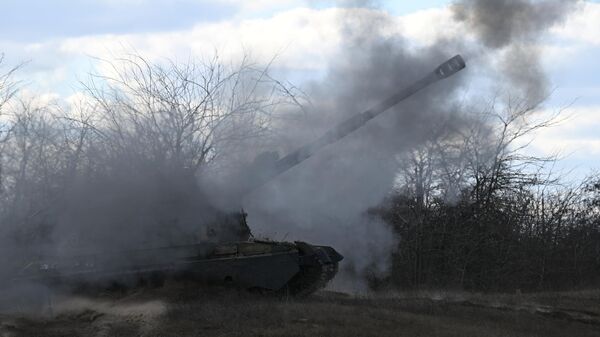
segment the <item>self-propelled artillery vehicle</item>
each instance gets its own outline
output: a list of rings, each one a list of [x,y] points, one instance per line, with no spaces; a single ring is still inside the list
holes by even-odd
[[[21,282],[26,280],[59,285],[80,285],[135,284],[140,281],[160,283],[167,278],[182,278],[217,283],[225,283],[245,288],[266,291],[284,291],[293,295],[307,295],[323,287],[336,275],[338,264],[343,257],[331,247],[314,245],[303,242],[282,242],[254,240],[247,224],[245,213],[233,214],[221,214],[218,222],[207,229],[207,240],[191,244],[159,248],[87,253],[57,258],[47,256],[31,262],[21,268],[14,281]],[[256,175],[242,183],[240,195],[244,195],[306,160],[322,148],[343,138],[398,103],[430,85],[454,74],[466,67],[463,59],[458,55],[443,63],[424,77],[368,110],[353,116],[335,127],[316,140],[261,168]]]

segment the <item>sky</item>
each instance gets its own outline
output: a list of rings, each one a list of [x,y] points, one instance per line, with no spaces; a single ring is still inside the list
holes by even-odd
[[[96,57],[109,59],[122,52],[136,51],[152,60],[198,58],[207,57],[216,50],[226,58],[235,59],[248,52],[253,58],[267,62],[276,56],[274,70],[300,84],[322,73],[334,54],[340,39],[336,26],[337,15],[334,1],[298,0],[216,0],[174,0],[170,1],[148,0],[3,0],[0,16],[0,52],[4,53],[6,66],[26,62],[19,74],[24,90],[51,97],[69,99],[77,94],[81,78],[97,67]],[[537,154],[560,153],[563,157],[559,167],[580,176],[600,169],[600,65],[600,1],[586,1],[580,10],[572,13],[564,24],[551,29],[543,41],[543,61],[555,89],[545,108],[550,111],[567,107],[568,119],[559,125],[538,133],[527,151]],[[382,1],[378,8],[397,18],[399,32],[415,43],[433,43],[438,36],[457,34],[450,23],[450,0],[427,0],[423,1]]]

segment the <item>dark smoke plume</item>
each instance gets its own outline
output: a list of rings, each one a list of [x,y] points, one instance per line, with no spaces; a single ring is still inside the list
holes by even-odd
[[[573,0],[556,1],[552,0],[537,1],[531,0],[463,0],[455,3],[452,7],[454,19],[465,24],[470,32],[474,32],[478,41],[484,48],[484,53],[499,52],[498,72],[500,80],[505,79],[515,88],[528,98],[532,105],[546,97],[549,92],[549,85],[547,77],[540,62],[542,57],[539,44],[547,31],[552,27],[563,22],[567,16],[576,6],[579,1]]]
[[[573,0],[563,0],[559,1],[553,0],[536,1],[528,0],[464,0],[454,3],[453,10],[455,19],[466,24],[470,30],[475,32],[481,42],[489,48],[498,49],[518,43],[534,43],[538,41],[541,35],[554,25],[561,23],[569,12],[573,9],[577,1]]]
[[[393,108],[339,142],[329,146],[311,158],[245,199],[251,225],[257,233],[276,238],[299,239],[315,243],[332,245],[346,256],[345,271],[350,274],[379,273],[386,271],[393,247],[397,244],[391,230],[383,223],[367,214],[367,209],[378,204],[392,189],[397,171],[397,155],[422,143],[443,125],[460,124],[463,117],[456,114],[457,96],[466,77],[459,75],[436,84]],[[340,14],[339,28],[344,37],[344,42],[322,81],[310,83],[307,90],[312,102],[301,117],[276,126],[284,131],[271,146],[283,154],[303,144],[356,113],[361,112],[416,81],[457,52],[450,44],[442,43],[418,50],[411,50],[402,36],[387,37],[384,30],[394,23],[384,13],[361,9],[347,9]],[[364,286],[359,283],[349,286],[354,289]]]
[[[387,112],[354,134],[331,146],[246,199],[252,225],[258,233],[277,238],[293,238],[334,245],[346,256],[345,266],[352,273],[384,272],[396,241],[393,234],[385,225],[365,215],[367,209],[378,204],[393,187],[398,168],[397,156],[428,141],[434,134],[459,132],[464,126],[478,122],[476,117],[460,109],[472,104],[459,95],[472,80],[469,65],[466,72],[428,89]],[[509,82],[505,87],[514,90],[513,94],[525,97],[533,104],[547,95],[549,84],[541,63],[537,44],[550,26],[560,23],[574,6],[574,1],[559,2],[509,1],[467,1],[457,2],[452,8],[455,20],[466,25],[477,36],[474,44],[467,43],[459,36],[438,41],[429,47],[411,48],[402,36],[389,36],[385,30],[395,23],[371,1],[337,1],[338,6],[345,8],[339,16],[339,28],[344,40],[340,49],[323,80],[308,85],[312,104],[303,117],[279,126],[284,136],[273,141],[272,149],[285,153],[321,134],[331,126],[389,96],[418,78],[446,59],[459,52],[471,58],[466,61],[488,68],[474,71],[479,74],[491,72],[491,82]]]

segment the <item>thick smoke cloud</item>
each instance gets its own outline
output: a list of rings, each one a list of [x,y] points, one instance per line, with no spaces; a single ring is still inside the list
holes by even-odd
[[[397,243],[392,232],[383,224],[367,216],[367,209],[378,204],[392,189],[398,168],[397,155],[423,144],[435,133],[451,133],[478,118],[460,110],[470,102],[459,101],[459,94],[471,80],[468,69],[464,73],[437,84],[397,106],[348,137],[324,150],[245,200],[254,231],[277,239],[285,237],[332,245],[346,256],[345,267],[350,273],[385,272],[391,252]],[[390,36],[386,32],[394,22],[382,12],[372,10],[376,4],[372,2],[336,2],[343,8],[358,6],[363,8],[346,9],[340,13],[339,27],[345,41],[323,80],[310,85],[309,94],[313,102],[302,118],[280,126],[285,136],[275,139],[273,148],[285,153],[319,135],[337,123],[385,98],[418,79],[446,59],[458,53],[472,57],[466,60],[487,68],[493,82],[506,82],[513,93],[525,97],[533,104],[547,95],[549,84],[541,64],[537,43],[548,28],[562,21],[576,2],[492,1],[460,1],[453,6],[454,19],[475,33],[475,43],[467,44],[459,37],[441,40],[428,47],[413,48],[400,36]]]
[[[50,252],[59,254],[81,244],[73,241],[82,240],[90,250],[110,250],[144,246],[153,247],[190,243],[205,239],[205,229],[214,224],[226,225],[223,214],[243,206],[249,214],[248,220],[255,234],[277,240],[301,240],[316,244],[331,245],[345,255],[344,270],[347,274],[364,276],[368,272],[385,273],[394,247],[401,243],[384,223],[368,215],[368,209],[379,204],[393,188],[398,170],[397,156],[424,143],[436,133],[453,133],[475,118],[461,109],[465,104],[462,94],[472,79],[468,68],[456,76],[437,83],[392,109],[341,141],[325,148],[310,159],[248,195],[233,195],[222,191],[235,191],[239,180],[226,178],[208,182],[204,171],[198,173],[203,183],[197,186],[194,175],[180,167],[160,166],[173,160],[167,156],[154,161],[132,160],[131,153],[143,153],[166,144],[158,133],[131,136],[135,146],[122,157],[106,157],[93,164],[100,169],[72,184],[61,186],[64,190],[49,211],[36,213],[34,228],[48,228],[48,223],[58,224],[42,238],[51,244]],[[356,113],[361,112],[424,76],[445,60],[460,53],[491,71],[493,81],[507,81],[507,85],[534,102],[547,95],[548,82],[541,64],[537,44],[547,29],[563,20],[575,2],[525,1],[484,1],[464,0],[453,5],[454,19],[475,34],[474,44],[465,43],[461,37],[440,40],[430,46],[414,48],[400,35],[390,36],[389,30],[396,23],[387,13],[375,10],[379,4],[371,1],[342,1],[338,25],[343,41],[323,79],[303,85],[310,101],[300,112],[276,111],[274,115],[289,117],[276,119],[268,126],[273,136],[264,141],[247,140],[245,144],[236,143],[224,151],[230,158],[217,157],[205,169],[217,171],[231,163],[241,164],[248,155],[273,150],[283,155],[323,134],[327,130]],[[253,177],[249,164],[233,171]],[[240,130],[238,122],[232,129]]]
[[[541,34],[545,33],[552,26],[562,22],[577,2],[573,0],[558,1],[554,0],[537,1],[527,0],[463,0],[454,4],[453,9],[455,19],[466,24],[470,30],[474,31],[482,43],[489,48],[497,49],[524,42],[534,43],[538,41]]]
[[[540,41],[544,35],[552,26],[562,23],[566,17],[576,6],[579,1],[573,0],[558,1],[552,0],[537,1],[529,0],[463,0],[455,3],[452,8],[454,19],[466,25],[469,31],[474,33],[478,42],[482,45],[484,53],[499,52],[499,59],[497,69],[500,78],[529,98],[531,104],[538,102],[547,96],[549,91],[549,83],[541,63]]]
[[[116,163],[116,166],[93,178],[78,179],[67,191],[63,200],[56,205],[57,217],[52,239],[57,244],[55,254],[72,254],[75,248],[88,252],[124,250],[143,247],[155,247],[190,244],[207,239],[205,235],[207,227],[216,223],[216,211],[208,204],[208,199],[196,184],[192,173],[177,169],[161,167],[155,163],[132,163],[130,159]]]
[[[366,273],[383,273],[387,268],[392,249],[397,243],[389,227],[366,213],[368,208],[378,205],[392,189],[397,171],[396,155],[422,143],[442,124],[460,123],[462,117],[456,114],[457,103],[456,98],[465,77],[460,75],[435,84],[370,122],[363,128],[325,149],[245,199],[251,225],[256,232],[270,237],[305,240],[312,243],[332,245],[346,257],[343,272],[362,276]],[[271,145],[281,153],[286,153],[320,135],[330,128],[353,115],[367,109],[431,72],[434,68],[457,52],[450,44],[442,43],[420,50],[410,50],[402,36],[387,37],[385,33],[387,26],[393,24],[386,15],[362,9],[349,9],[340,15],[340,29],[346,40],[322,81],[311,83],[308,88],[311,104],[302,117],[277,126],[287,131]],[[365,285],[353,280],[349,286],[355,290]],[[347,280],[343,276],[339,280],[347,290]]]

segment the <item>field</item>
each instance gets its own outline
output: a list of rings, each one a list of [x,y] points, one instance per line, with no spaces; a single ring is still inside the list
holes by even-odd
[[[304,299],[278,298],[219,288],[200,288],[188,285],[172,284],[162,288],[137,290],[124,293],[106,293],[93,296],[52,295],[44,305],[34,311],[18,305],[12,312],[5,311],[0,317],[0,336],[262,336],[542,336],[600,336],[600,291],[500,295],[434,292],[380,294],[367,296],[357,296],[325,291]]]

